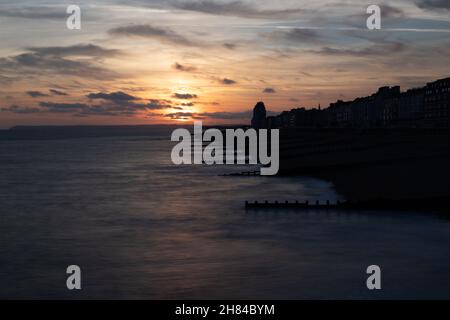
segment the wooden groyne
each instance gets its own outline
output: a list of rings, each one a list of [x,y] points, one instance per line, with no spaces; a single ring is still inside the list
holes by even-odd
[[[245,201],[245,209],[269,208],[276,208],[285,209],[289,208],[304,209],[315,208],[313,209],[324,208],[331,209],[341,207],[344,205],[340,202],[334,203],[333,204],[329,201],[321,204],[318,200],[314,203],[310,203],[309,201],[303,202],[296,201],[292,202],[287,201],[281,202],[277,201],[273,202],[266,201],[262,202],[255,201],[253,202]]]
[[[227,174],[223,174],[219,176],[230,176],[228,177],[235,176],[260,176],[260,171],[247,171],[245,172],[235,173]]]
[[[439,197],[437,198],[411,199],[379,199],[360,201],[340,201],[332,202],[328,200],[320,202],[319,200],[312,202],[306,201],[302,202],[298,201],[291,202],[287,201],[277,201],[273,202],[265,201],[261,202],[255,201],[252,202],[248,201],[245,202],[245,209],[294,209],[302,210],[313,209],[336,210],[376,210],[409,211],[425,211],[436,210],[440,211],[445,210],[447,213],[450,209],[450,197]]]

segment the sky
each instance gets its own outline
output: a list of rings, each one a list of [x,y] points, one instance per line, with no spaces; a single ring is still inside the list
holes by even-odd
[[[325,107],[337,99],[348,100],[371,94],[383,85],[399,85],[405,90],[450,75],[450,0],[444,0],[276,0],[130,0],[80,0],[60,1],[0,0],[0,129],[18,125],[169,124],[201,120],[208,124],[248,123],[255,103],[262,99],[272,114],[298,107]],[[382,14],[382,30],[367,30],[367,6],[380,5]],[[81,7],[81,30],[70,30],[66,27],[67,7],[74,4]]]

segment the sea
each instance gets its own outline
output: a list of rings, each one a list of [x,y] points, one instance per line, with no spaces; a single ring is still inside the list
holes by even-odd
[[[98,137],[4,140],[0,141],[0,299],[333,299],[450,299],[450,220],[429,212],[343,212],[321,209],[302,211],[273,209],[245,210],[245,201],[327,201],[346,200],[335,191],[332,182],[304,176],[287,177],[239,176],[222,176],[226,174],[256,169],[242,166],[173,165],[170,155],[173,145],[169,136],[147,136]],[[67,266],[76,265],[81,268],[81,290],[67,290]],[[381,290],[369,290],[367,267],[377,265],[381,271]]]

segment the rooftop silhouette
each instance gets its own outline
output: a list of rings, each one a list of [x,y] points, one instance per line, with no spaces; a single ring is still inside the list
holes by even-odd
[[[271,128],[298,127],[325,127],[358,128],[401,127],[450,127],[450,77],[427,83],[424,87],[416,88],[401,92],[400,86],[387,86],[379,88],[377,92],[365,97],[359,97],[351,101],[345,101],[339,100],[330,104],[326,109],[317,108],[313,109],[299,108],[283,112],[277,116],[266,118],[266,127]]]

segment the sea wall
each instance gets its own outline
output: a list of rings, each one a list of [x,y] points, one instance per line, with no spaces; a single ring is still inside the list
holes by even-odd
[[[282,129],[280,145],[280,175],[302,175],[318,177],[331,182],[335,185],[337,191],[348,199],[372,199],[378,197],[384,198],[413,197],[425,197],[446,196],[450,195],[450,130],[424,129],[375,129],[367,130],[345,129]]]

